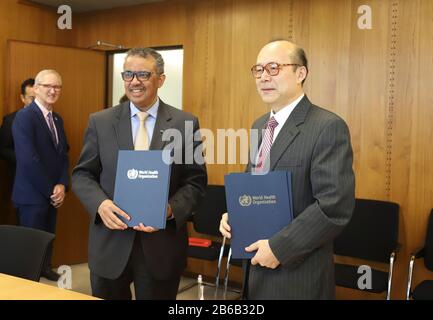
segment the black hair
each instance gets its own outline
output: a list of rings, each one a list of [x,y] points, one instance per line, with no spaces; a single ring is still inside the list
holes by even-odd
[[[21,93],[24,97],[26,93],[26,88],[30,86],[31,87],[33,87],[35,83],[35,80],[33,78],[29,78],[29,79],[24,80],[21,85]]]

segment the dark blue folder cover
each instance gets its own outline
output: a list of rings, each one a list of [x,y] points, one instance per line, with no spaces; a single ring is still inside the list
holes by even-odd
[[[167,208],[171,166],[162,158],[165,151],[159,150],[141,151],[119,150],[118,157],[115,185],[114,199],[113,202],[131,217],[130,221],[120,217],[129,227],[138,226],[141,222],[146,226],[151,226],[160,229],[164,229],[166,222],[166,212]]]
[[[265,239],[269,239],[273,235],[289,224],[293,219],[292,191],[291,182],[291,172],[283,171],[271,171],[266,174],[260,175],[248,173],[234,173],[225,176],[225,185],[227,206],[232,237],[231,239],[232,257],[236,259],[251,259],[256,253],[246,253],[245,248],[258,240]]]

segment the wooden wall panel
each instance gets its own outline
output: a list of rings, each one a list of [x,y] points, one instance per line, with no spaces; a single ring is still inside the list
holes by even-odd
[[[166,2],[137,6],[113,9],[96,12],[74,15],[74,39],[78,46],[87,48],[95,45],[97,40],[101,40],[109,43],[126,47],[139,46],[165,46],[182,44],[178,41],[188,38],[187,29],[188,23],[185,16],[185,6],[176,2]]]
[[[429,143],[433,121],[431,107],[433,101],[430,88],[432,69],[432,2],[428,0],[261,0],[205,0],[199,1],[180,0],[80,15],[76,20],[74,38],[78,46],[86,47],[100,40],[130,46],[183,45],[185,50],[184,73],[184,109],[199,116],[202,127],[214,130],[221,128],[249,128],[253,120],[266,111],[256,92],[249,71],[261,46],[270,39],[284,37],[293,39],[305,48],[310,62],[310,73],[304,88],[313,102],[335,112],[345,119],[350,127],[355,155],[356,195],[360,197],[395,201],[401,204],[401,218],[400,239],[404,246],[397,261],[394,298],[403,298],[407,264],[407,254],[423,242],[429,208],[433,207],[431,159],[433,155]],[[222,183],[224,173],[242,170],[243,165],[209,165],[209,183]],[[359,30],[357,8],[362,5],[368,5],[372,8],[373,26],[372,30]],[[382,298],[364,294],[357,294],[347,290],[339,290],[338,298]],[[211,268],[194,262],[190,268],[212,275]],[[417,269],[415,280],[430,274],[421,266]]]
[[[433,92],[431,88],[433,77],[433,60],[432,56],[433,48],[433,1],[419,0],[412,1],[406,0],[397,2],[396,8],[398,17],[397,22],[396,57],[394,118],[391,161],[392,170],[391,181],[391,199],[401,204],[402,209],[400,233],[403,246],[401,262],[398,275],[406,281],[406,270],[410,252],[424,244],[426,232],[426,223],[433,205],[433,149],[430,144],[433,139]],[[415,268],[414,279],[414,285],[427,278],[433,279],[433,273],[424,268],[422,260],[418,260]]]
[[[62,116],[69,145],[70,173],[77,162],[81,150],[84,133],[87,126],[89,113],[103,109],[105,94],[105,53],[87,50],[36,44],[32,43],[11,41],[9,47],[8,70],[11,96],[15,95],[17,86],[26,74],[35,75],[42,69],[55,69],[61,74],[63,82],[61,97],[55,105],[53,109]],[[53,260],[53,265],[82,263],[87,261],[87,247],[89,218],[87,213],[73,192],[67,192],[64,205],[58,211],[56,236]],[[24,59],[28,53],[32,52],[32,59]]]
[[[387,62],[387,34],[388,6],[386,1],[335,1],[312,0],[308,1],[294,1],[294,40],[306,49],[310,64],[310,72],[305,85],[306,92],[313,102],[340,115],[349,124],[355,156],[354,162],[357,196],[377,199],[385,197],[385,165],[386,137],[384,125],[372,126],[372,123],[385,123],[387,107],[386,100]],[[374,21],[380,21],[380,25],[370,30],[360,30],[357,26],[357,8],[362,4],[370,5],[374,14]]]

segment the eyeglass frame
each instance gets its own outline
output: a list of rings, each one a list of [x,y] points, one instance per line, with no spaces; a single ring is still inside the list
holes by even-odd
[[[138,71],[136,72],[128,70],[124,70],[126,71],[121,72],[122,80],[126,82],[132,82],[134,79],[134,77],[139,81],[141,82],[149,80],[153,74],[157,74],[156,72],[146,71]],[[132,77],[131,80],[126,80],[124,79],[124,75],[127,71],[128,72],[132,73]],[[144,73],[148,74],[148,77],[145,79],[140,79],[138,73]]]
[[[38,83],[35,85],[40,86],[41,86],[48,90],[48,91],[52,89],[57,92],[60,92],[62,89],[62,85],[58,86],[59,85],[54,85]]]
[[[269,76],[277,76],[279,73],[282,67],[287,66],[296,66],[300,67],[303,65],[291,63],[283,64],[282,64],[275,62],[270,62],[265,65],[257,64],[253,65],[250,70],[254,78],[259,79],[260,79],[265,71],[266,71]],[[272,75],[270,73],[267,67],[271,64],[275,64],[278,66],[277,70],[278,70],[276,74]],[[261,66],[263,69],[259,76],[255,76],[254,73],[254,68],[258,66]]]

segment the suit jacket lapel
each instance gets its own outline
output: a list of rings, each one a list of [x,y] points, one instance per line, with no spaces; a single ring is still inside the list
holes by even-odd
[[[134,150],[133,140],[132,136],[131,119],[129,104],[129,101],[113,108],[119,108],[115,114],[115,118],[113,123],[117,139],[118,146],[119,150]]]
[[[262,122],[262,123],[259,124],[258,129],[258,148],[259,150],[262,142],[264,130],[266,130],[266,126],[268,122],[269,118],[269,114],[267,114],[264,118]],[[257,152],[256,155],[257,157]],[[258,150],[257,151],[258,153]]]
[[[30,108],[35,112],[35,113],[39,119],[39,120],[42,124],[43,129],[46,133],[54,148],[57,150],[57,147],[54,142],[52,137],[51,130],[50,130],[42,112],[38,106],[35,102],[31,102],[33,103],[27,107]],[[58,134],[59,136],[59,132],[57,129]]]
[[[58,153],[61,153],[65,144],[64,137],[64,131],[63,127],[61,127],[58,119],[58,115],[56,113],[52,112],[53,117],[53,121],[55,128],[57,132],[58,141],[58,145],[56,147],[56,151],[57,149]]]
[[[272,145],[270,152],[270,170],[275,169],[277,163],[286,149],[287,149],[297,136],[299,132],[298,126],[304,122],[308,112],[310,108],[311,103],[305,95],[304,97],[294,109],[282,128],[277,137]]]
[[[171,118],[172,118],[170,113],[166,104],[160,100],[160,103],[158,109],[156,121],[149,149],[152,150],[162,150],[164,146],[169,141],[162,141],[163,132],[167,129],[171,128],[170,123]]]
[[[249,152],[251,152],[251,148],[252,148],[256,149],[251,159],[250,157],[248,163],[246,170],[244,171],[249,172],[251,172],[253,168],[252,164],[256,161],[261,145],[263,137],[263,133],[266,128],[267,122],[269,118],[269,113],[268,113],[263,116],[262,117],[252,129],[258,131],[257,136],[257,145],[253,145],[253,137],[255,138],[255,133],[251,133],[253,136],[251,136],[250,141],[250,148]]]

